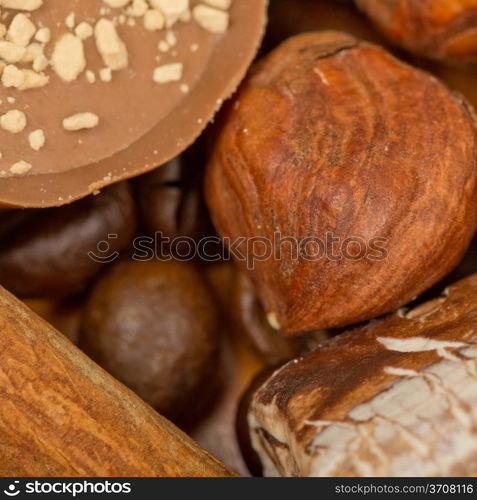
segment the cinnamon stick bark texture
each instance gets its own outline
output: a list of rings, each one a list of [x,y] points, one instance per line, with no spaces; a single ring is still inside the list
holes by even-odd
[[[370,322],[367,326],[344,333],[316,351],[289,363],[275,373],[255,394],[249,412],[249,424],[253,443],[263,462],[266,475],[303,476],[475,476],[477,472],[477,274],[450,287],[442,296],[411,311],[402,310],[382,320]]]
[[[154,411],[131,392],[95,364],[58,332],[5,290],[0,287],[0,476],[233,476],[232,472],[203,450],[173,425]]]

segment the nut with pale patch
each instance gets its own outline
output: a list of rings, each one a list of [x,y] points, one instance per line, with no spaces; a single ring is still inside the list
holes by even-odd
[[[412,311],[400,311],[386,318],[340,335],[315,351],[289,363],[274,373],[255,393],[248,416],[252,440],[268,476],[475,476],[477,472],[477,274],[448,288],[441,297]]]

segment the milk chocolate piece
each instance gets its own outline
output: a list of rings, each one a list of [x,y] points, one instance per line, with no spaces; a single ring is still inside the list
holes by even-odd
[[[0,284],[16,295],[24,298],[43,297],[65,297],[74,295],[82,291],[96,274],[111,260],[130,244],[136,228],[136,211],[129,184],[124,182],[107,188],[97,196],[93,195],[67,206],[51,208],[44,210],[30,210],[6,212],[0,221]]]
[[[392,315],[337,337],[316,351],[293,361],[278,370],[255,394],[248,416],[253,444],[261,458],[266,475],[305,476],[474,476],[477,472],[477,385],[476,381],[477,357],[477,274],[447,288],[443,295],[412,309],[402,309]]]
[[[1,113],[14,109],[27,113],[27,128],[16,135],[0,128],[1,153],[0,166],[0,204],[12,207],[44,207],[61,205],[73,201],[112,183],[151,170],[176,156],[195,140],[225,99],[233,92],[242,78],[255,53],[261,37],[265,21],[266,0],[234,0],[229,10],[230,21],[225,33],[214,33],[212,28],[204,28],[195,19],[178,21],[169,29],[154,31],[143,28],[143,18],[136,19],[121,9],[108,9],[102,13],[101,7],[107,7],[106,3],[90,0],[67,2],[50,0],[31,13],[30,19],[37,27],[40,22],[51,29],[51,42],[46,44],[45,55],[51,60],[53,48],[60,38],[72,30],[64,25],[67,19],[77,27],[81,22],[93,20],[92,25],[103,18],[116,21],[116,29],[128,52],[127,66],[112,72],[106,69],[106,80],[109,72],[112,81],[102,81],[99,76],[104,74],[105,58],[97,50],[97,36],[89,37],[83,41],[86,66],[72,82],[64,82],[50,67],[43,71],[50,79],[48,84],[40,88],[21,90],[0,86]],[[93,128],[72,132],[64,129],[63,119],[88,111],[99,117],[99,124]],[[28,133],[38,129],[44,130],[46,141],[42,149],[37,152],[28,145]],[[1,10],[7,14],[5,21],[7,27],[16,11]],[[191,0],[191,10],[202,2]],[[14,174],[9,170],[14,163]]]

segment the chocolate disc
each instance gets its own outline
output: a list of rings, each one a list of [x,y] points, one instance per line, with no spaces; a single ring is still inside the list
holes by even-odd
[[[77,0],[66,2],[62,0],[23,1],[24,10],[8,8],[8,2],[2,4],[3,37],[0,25],[0,154],[0,205],[16,207],[41,207],[61,205],[80,198],[107,185],[153,169],[176,156],[194,141],[226,98],[234,91],[252,60],[260,40],[265,22],[266,0],[183,0],[176,2],[165,0]]]

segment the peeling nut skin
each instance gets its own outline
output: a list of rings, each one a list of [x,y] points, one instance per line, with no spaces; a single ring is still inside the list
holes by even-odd
[[[4,214],[0,226],[0,284],[19,297],[51,297],[72,296],[82,291],[91,280],[105,264],[107,258],[124,249],[131,243],[136,227],[136,210],[129,185],[125,182],[106,189],[99,194],[64,207],[20,212],[8,212]],[[107,242],[108,248],[106,253],[97,246],[100,241]],[[98,258],[90,258],[88,252],[93,252]]]
[[[322,32],[301,35],[290,39],[256,65],[222,116],[223,123],[207,171],[207,200],[217,232],[233,241],[241,237],[262,237],[273,243],[275,233],[301,241],[312,236],[324,242],[328,232],[338,239],[342,246],[348,237],[358,237],[369,244],[367,257],[360,260],[322,258],[317,261],[292,258],[286,246],[281,259],[256,260],[254,271],[247,270],[244,261],[238,263],[251,277],[268,314],[272,314],[285,334],[291,335],[311,330],[348,325],[376,317],[408,302],[435,283],[457,265],[475,232],[477,201],[476,179],[477,137],[475,116],[464,102],[429,75],[400,62],[378,47],[337,32]],[[371,251],[371,240],[384,237],[387,256]]]
[[[187,477],[213,477],[234,475],[230,470],[202,449],[172,424],[154,411],[138,397],[101,369],[57,331],[0,286],[0,350],[2,357],[0,372],[0,477],[152,477],[156,476]]]
[[[80,347],[107,371],[130,388],[167,418],[177,420],[193,412],[203,398],[201,391],[211,384],[207,379],[214,369],[218,345],[217,334],[217,308],[200,274],[191,264],[172,261],[154,261],[145,262],[123,261],[114,266],[96,285],[87,302],[80,342]]]
[[[357,5],[370,17],[380,31],[396,44],[410,51],[432,59],[471,63],[477,63],[477,0],[396,0],[391,2],[379,0],[356,0]]]
[[[402,311],[339,336],[317,350],[287,364],[264,383],[255,394],[248,416],[252,441],[260,456],[267,475],[323,476],[474,476],[477,472],[477,346],[477,274],[448,288],[443,296],[414,311]]]

